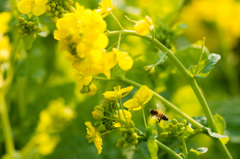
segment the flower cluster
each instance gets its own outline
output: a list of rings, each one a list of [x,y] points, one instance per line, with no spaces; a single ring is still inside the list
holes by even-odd
[[[168,132],[164,132],[159,135],[162,137],[177,136],[177,137],[182,136],[186,137],[190,135],[193,131],[189,125],[187,125],[187,121],[184,119],[183,118],[182,122],[178,122],[175,118],[174,120],[173,118],[172,123],[169,124],[167,128],[166,126],[166,131]]]
[[[132,58],[128,54],[117,49],[116,48],[109,52],[104,51],[108,44],[108,38],[105,33],[104,33],[107,27],[106,23],[103,19],[103,13],[98,10],[85,9],[76,2],[76,8],[75,12],[71,13],[67,13],[64,17],[59,19],[56,24],[58,29],[54,31],[54,35],[55,39],[59,40],[60,51],[66,52],[68,59],[72,61],[74,67],[77,72],[77,76],[82,78],[78,80],[82,84],[78,84],[81,90],[84,86],[88,86],[91,81],[89,79],[93,76],[103,73],[106,77],[110,78],[110,69],[117,65],[124,70],[128,70],[132,67],[133,63]],[[105,4],[105,1],[100,4]]]
[[[74,110],[68,106],[65,105],[63,100],[61,99],[57,99],[59,100],[52,101],[48,107],[40,113],[40,119],[38,124],[37,127],[36,133],[33,139],[35,142],[39,153],[43,155],[47,155],[51,153],[53,151],[60,139],[59,135],[57,133],[61,131],[68,125],[70,121],[74,119],[76,114]]]
[[[121,128],[120,131],[121,136],[123,136],[123,138],[118,139],[116,146],[119,148],[127,148],[134,145],[138,144],[138,136],[136,132],[135,131],[135,125],[133,121],[131,120],[129,123],[129,127],[125,128]]]
[[[74,10],[72,6],[71,5],[73,4],[73,0],[49,0],[46,5],[46,15],[52,17],[52,19],[55,19],[62,18],[64,14],[71,12],[74,12]]]
[[[27,19],[26,17],[26,19],[22,16],[20,16],[18,20],[17,26],[18,28],[18,32],[20,35],[24,35],[26,37],[28,36],[32,38],[33,39],[37,38],[36,37],[36,34],[41,32],[41,27],[40,29],[37,25],[37,22],[35,20]]]
[[[45,13],[46,9],[46,4],[48,0],[20,0],[18,4],[18,10],[23,14],[27,14],[31,13],[36,16],[38,16],[44,13]]]

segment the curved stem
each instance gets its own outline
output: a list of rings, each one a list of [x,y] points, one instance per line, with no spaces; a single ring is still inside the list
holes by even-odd
[[[7,154],[9,154],[9,156],[13,156],[15,151],[13,137],[12,138],[12,133],[11,129],[10,124],[8,113],[5,100],[4,94],[0,94],[0,102],[1,100],[0,107],[1,121],[2,125],[3,133],[5,139],[5,143]]]
[[[120,105],[125,119],[128,126],[128,121],[125,114],[122,102],[121,98],[119,101],[120,101]],[[120,117],[120,112],[119,115]]]
[[[115,20],[118,24],[122,31],[123,30],[124,30],[123,26],[121,24],[114,14],[111,12],[110,13],[111,15]]]
[[[215,124],[213,120],[213,117],[210,110],[208,105],[202,93],[197,84],[196,80],[192,77],[184,66],[172,52],[172,51],[167,48],[161,43],[157,40],[148,35],[144,36],[139,35],[134,31],[124,30],[122,31],[113,31],[106,33],[108,36],[117,35],[121,33],[123,35],[131,35],[138,36],[145,39],[149,41],[153,44],[158,48],[164,52],[166,52],[166,53],[169,58],[178,68],[182,74],[183,74],[190,84],[203,109],[204,113],[206,116],[209,127],[215,132],[217,132],[216,129]],[[232,159],[232,157],[225,145],[220,142],[220,139],[218,143],[224,152],[227,158]]]
[[[178,154],[168,147],[162,143],[157,140],[156,141],[156,142],[160,148],[167,152],[169,154],[173,157],[177,159],[182,159],[182,157],[178,155]]]
[[[185,140],[183,136],[179,137],[179,139],[182,144],[183,154],[184,154],[186,159],[188,159],[188,153],[186,144]]]

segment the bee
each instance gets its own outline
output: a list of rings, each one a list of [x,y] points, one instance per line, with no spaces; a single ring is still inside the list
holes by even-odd
[[[164,114],[159,111],[160,110],[151,109],[149,113],[151,116],[156,118],[159,120],[155,123],[160,123],[161,119],[166,120],[164,121],[168,121],[168,117]]]

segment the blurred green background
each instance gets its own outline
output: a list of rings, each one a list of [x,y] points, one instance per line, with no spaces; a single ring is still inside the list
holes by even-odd
[[[202,37],[206,37],[206,46],[209,52],[213,52],[221,55],[221,59],[206,79],[197,79],[214,115],[216,112],[225,118],[227,125],[225,133],[230,139],[227,146],[234,158],[240,158],[239,152],[240,142],[240,100],[239,91],[240,65],[239,61],[240,53],[240,1],[236,0],[224,0],[220,1],[214,0],[147,0],[135,0],[129,1],[125,0],[116,0],[117,4],[113,12],[125,28],[129,29],[133,29],[132,24],[123,16],[126,15],[130,18],[135,20],[142,19],[145,15],[149,15],[153,20],[156,30],[156,37],[166,46],[170,49],[174,50],[176,55],[187,68],[192,64],[196,64],[199,57]],[[93,107],[101,103],[103,98],[102,93],[107,90],[112,90],[113,86],[120,85],[127,86],[123,83],[101,81],[96,83],[98,90],[94,96],[80,94],[75,81],[71,64],[65,57],[65,55],[58,52],[58,43],[53,37],[53,32],[56,28],[54,23],[45,14],[39,17],[40,22],[49,33],[47,37],[42,37],[38,36],[33,45],[32,49],[26,52],[22,46],[17,56],[19,59],[18,65],[10,91],[7,97],[10,120],[13,131],[16,150],[20,150],[27,143],[35,131],[39,118],[39,113],[48,106],[50,101],[60,98],[64,98],[66,103],[73,106],[78,116],[73,120],[71,124],[60,133],[61,140],[51,155],[40,157],[42,158],[53,159],[110,158],[144,158],[139,149],[133,150],[130,149],[124,150],[115,147],[119,134],[115,133],[109,135],[103,138],[103,151],[101,155],[97,155],[97,151],[93,143],[89,144],[86,138],[86,129],[84,123],[87,121],[93,121],[91,114]],[[143,69],[144,66],[156,63],[160,52],[147,42],[136,37],[126,37],[121,44],[121,48],[129,53],[134,58],[134,63],[133,68],[126,73],[127,77],[140,83],[147,85],[175,104],[182,110],[189,115],[193,117],[204,115],[200,106],[193,92],[185,79],[179,72],[177,68],[167,59],[157,66],[155,72],[151,75]],[[208,153],[202,155],[202,158],[222,158],[222,155],[209,137],[205,135],[201,134],[192,138],[188,143],[188,147],[209,147]],[[156,104],[171,118],[181,118],[166,108],[158,100],[153,100],[147,104],[147,108],[156,108]],[[91,9],[98,8],[98,0],[78,0],[79,4]],[[133,119],[139,129],[143,129],[144,126],[142,120],[141,112],[133,112]],[[104,18],[107,22],[109,30],[119,30],[118,26],[111,16]],[[10,11],[10,3],[6,0],[0,0],[0,11]],[[5,155],[4,139],[2,133],[0,133],[0,156]],[[9,24],[11,28],[9,35],[16,29],[15,25],[17,20],[13,19]],[[117,40],[118,37],[111,37],[109,45]],[[160,155],[167,158],[163,151],[159,150]],[[167,145],[172,143],[168,141],[163,142]],[[167,123],[161,123],[162,126]]]

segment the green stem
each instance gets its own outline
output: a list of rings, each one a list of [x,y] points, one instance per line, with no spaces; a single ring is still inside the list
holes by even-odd
[[[3,133],[5,140],[5,145],[7,153],[9,156],[13,157],[15,151],[13,137],[12,138],[12,133],[11,129],[10,124],[8,113],[6,103],[4,96],[4,94],[0,94],[0,102],[1,100],[0,106],[0,110],[2,125]]]
[[[191,117],[184,113],[180,110],[174,105],[163,97],[154,91],[150,89],[153,93],[154,96],[161,101],[164,105],[168,107],[174,111],[183,118],[190,122],[191,123],[195,126],[199,128],[204,126],[202,125],[195,120],[191,118]],[[122,81],[123,81],[132,85],[133,85],[137,87],[141,87],[142,85],[136,82],[131,80],[124,77],[123,79],[122,77]]]
[[[188,152],[187,148],[184,137],[182,136],[180,137],[179,138],[179,139],[182,144],[183,154],[184,154],[186,159],[188,159]]]
[[[122,102],[121,98],[119,101],[120,101],[120,105],[125,119],[128,126],[128,121],[125,114]],[[120,117],[120,114],[119,115]]]
[[[182,159],[182,157],[178,155],[178,154],[168,147],[162,143],[157,140],[156,141],[159,147],[165,151],[173,157],[177,159]]]
[[[121,34],[119,34],[118,42],[117,47],[118,50],[120,48],[121,38]]]
[[[145,115],[144,108],[142,104],[141,107],[144,123],[146,129],[147,127],[147,125]]]
[[[121,24],[114,14],[111,12],[110,13],[111,15],[115,20],[118,24],[122,31],[123,30],[124,30],[123,26]]]
[[[148,35],[144,36],[139,35],[134,31],[124,30],[122,31],[114,31],[106,33],[108,36],[119,35],[120,33],[123,35],[131,35],[138,36],[145,39],[149,41],[161,50],[166,53],[169,58],[178,68],[182,74],[183,74],[190,84],[195,94],[199,101],[202,106],[204,113],[206,116],[209,127],[215,132],[217,132],[216,129],[211,112],[207,103],[204,97],[195,80],[189,73],[185,67],[184,66],[172,52],[172,51],[167,48],[161,43],[157,40]],[[220,146],[225,154],[227,158],[232,159],[232,157],[225,145],[220,142],[216,142],[221,145]]]
[[[14,69],[15,65],[15,57],[18,47],[20,43],[20,39],[21,39],[19,35],[17,35],[16,40],[14,44],[13,48],[11,52],[11,58],[10,56],[11,63]]]

